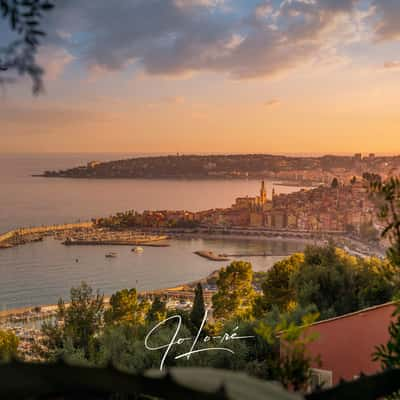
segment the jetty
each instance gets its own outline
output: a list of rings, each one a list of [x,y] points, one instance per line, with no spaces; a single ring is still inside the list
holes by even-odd
[[[261,253],[247,253],[229,254],[221,254],[221,256],[226,257],[235,257],[239,258],[246,257],[265,257],[274,255],[271,253],[263,252]]]
[[[129,240],[97,239],[93,240],[77,239],[66,239],[62,244],[69,246],[107,246],[105,245],[112,246],[135,246],[137,245],[151,247],[168,247],[171,245],[168,243],[153,243],[154,240],[165,240],[166,238],[154,239],[153,237],[150,242],[137,240]]]
[[[87,230],[93,227],[93,222],[84,222],[80,223],[53,225],[24,228],[17,229],[9,231],[0,235],[0,249],[5,249],[29,243],[38,242],[42,241],[45,236],[55,235],[57,233],[62,233],[69,232],[75,230]]]
[[[211,251],[197,251],[193,253],[207,259],[213,261],[228,261],[231,260],[227,257],[223,255],[218,255],[214,253]]]

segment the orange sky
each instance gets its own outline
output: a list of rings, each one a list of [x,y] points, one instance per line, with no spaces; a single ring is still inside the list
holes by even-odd
[[[117,66],[97,62],[88,65],[82,54],[74,51],[72,47],[49,43],[43,46],[39,58],[47,73],[45,80],[46,93],[36,98],[30,96],[30,82],[24,79],[7,88],[0,100],[0,152],[236,152],[289,153],[351,153],[355,152],[400,153],[400,97],[400,65],[397,61],[400,35],[374,39],[374,25],[368,25],[374,1],[359,0],[356,17],[345,10],[333,15],[315,35],[312,50],[291,60],[289,54],[283,54],[274,61],[274,70],[270,72],[268,51],[277,51],[276,48],[266,49],[264,58],[257,59],[257,52],[244,61],[235,55],[224,61],[212,59],[208,65],[190,55],[173,71],[154,71],[158,66],[145,59],[126,62]],[[319,8],[306,11],[314,18],[331,14]],[[240,41],[234,34],[234,44],[225,45],[230,52],[232,46],[242,46]],[[220,9],[225,21],[232,9]],[[293,51],[304,44],[292,39]],[[249,45],[239,53],[243,58],[251,49]],[[344,42],[343,25],[348,31]],[[173,3],[180,12],[184,6]],[[355,29],[359,21],[364,21],[362,27]],[[278,0],[269,3],[279,6]],[[250,8],[242,12],[256,12]],[[105,53],[111,59],[116,55]]]

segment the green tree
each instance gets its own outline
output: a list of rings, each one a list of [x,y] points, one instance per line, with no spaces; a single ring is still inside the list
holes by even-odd
[[[300,323],[292,322],[284,315],[281,316],[279,322],[271,325],[262,321],[254,331],[265,340],[275,350],[275,357],[271,357],[268,364],[271,378],[275,380],[279,380],[286,388],[292,387],[295,391],[305,390],[310,380],[310,369],[312,365],[320,363],[320,359],[311,355],[307,352],[307,345],[317,339],[317,335],[308,333],[308,327],[318,319],[318,313],[313,314],[307,314],[302,317]]]
[[[376,351],[373,355],[373,360],[381,362],[382,369],[400,368],[400,307],[399,305],[393,314],[395,320],[390,322],[389,329],[390,338],[387,344],[384,344],[376,347]]]
[[[200,327],[204,317],[205,311],[205,306],[203,294],[203,291],[201,283],[198,283],[195,290],[195,295],[192,310],[190,315],[190,319],[193,325],[198,329]]]
[[[17,352],[19,341],[15,334],[10,331],[0,330],[0,362],[5,362],[9,361],[17,356]]]
[[[166,302],[162,301],[160,296],[156,296],[153,301],[147,315],[147,319],[152,322],[159,322],[165,320],[167,316],[167,311]]]
[[[393,177],[384,182],[380,179],[370,177],[369,181],[370,187],[370,191],[377,201],[380,208],[379,216],[386,225],[381,235],[390,241],[390,246],[387,252],[387,256],[396,269],[396,278],[399,279],[398,269],[400,266],[400,180]],[[400,305],[398,305],[393,315],[393,319],[389,326],[390,339],[387,343],[377,347],[373,357],[373,361],[380,361],[383,369],[396,368],[400,368]],[[398,393],[391,398],[399,398]]]
[[[252,303],[254,298],[254,291],[252,285],[252,281],[253,273],[251,263],[239,261],[234,261],[228,266],[220,270],[217,282],[218,291],[212,298],[214,314],[215,318],[233,318],[236,316],[247,316],[252,307]]]
[[[105,317],[107,323],[112,323],[116,324],[121,323],[125,323],[136,326],[144,323],[145,316],[148,309],[148,303],[144,301],[139,302],[136,289],[132,288],[133,289],[124,289],[113,294],[110,299],[110,307],[107,311]]]
[[[58,309],[57,322],[44,324],[42,327],[42,331],[45,337],[45,344],[50,350],[48,357],[55,357],[64,355],[67,346],[71,349],[78,350],[82,352],[85,358],[89,358],[95,338],[98,333],[103,323],[104,311],[104,296],[100,294],[98,290],[95,294],[92,289],[87,283],[82,282],[80,286],[70,290],[70,300],[69,304],[65,304],[61,298],[58,304]]]
[[[376,177],[370,177],[369,181],[369,188],[371,193],[375,198],[379,206],[380,210],[378,217],[386,224],[385,228],[381,234],[382,237],[386,238],[390,241],[391,245],[387,251],[387,255],[393,264],[400,267],[400,179],[396,177],[393,177],[384,182]]]
[[[291,279],[294,273],[299,269],[302,262],[304,262],[304,254],[295,254],[276,263],[267,273],[266,279],[262,282],[261,286],[263,294],[256,299],[254,306],[254,314],[258,319],[266,312],[271,310],[273,306],[277,306],[281,312],[287,312],[295,306],[296,302],[296,292],[292,286]]]
[[[323,318],[340,315],[357,310],[358,306],[357,294],[355,288],[355,282],[357,259],[341,250],[335,248],[334,244],[330,244],[324,247],[312,246],[307,247],[305,251],[305,258],[298,271],[294,275],[292,280],[298,302],[302,307],[312,304],[316,305]]]

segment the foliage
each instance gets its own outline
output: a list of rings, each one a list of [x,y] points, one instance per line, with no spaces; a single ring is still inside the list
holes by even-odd
[[[48,357],[58,357],[65,354],[65,351],[68,347],[74,350],[78,350],[82,352],[85,358],[89,357],[96,336],[103,322],[104,312],[104,297],[98,292],[94,293],[92,288],[83,281],[80,286],[76,288],[71,288],[70,295],[70,303],[66,306],[63,300],[60,300],[58,306],[58,314],[56,323],[45,323],[42,327],[43,334],[46,337],[45,344],[49,350]]]
[[[156,296],[153,301],[147,315],[147,319],[150,321],[155,322],[159,322],[165,319],[167,315],[167,310],[166,303],[162,301],[160,296]]]
[[[202,323],[205,312],[206,311],[205,306],[202,287],[201,283],[198,283],[195,290],[195,296],[191,313],[190,315],[190,319],[193,325],[198,329],[199,329]]]
[[[123,373],[110,366],[106,368],[92,368],[66,365],[62,363],[52,364],[29,364],[12,362],[8,364],[0,365],[0,373],[2,377],[2,384],[0,388],[0,398],[5,399],[22,399],[26,400],[51,399],[75,399],[79,398],[104,400],[117,399],[148,399],[153,398],[178,400],[182,399],[205,400],[256,400],[260,399],[281,400],[300,399],[304,397],[287,392],[274,383],[248,377],[242,373],[206,368],[174,368],[166,374],[149,371],[143,375]],[[382,398],[400,389],[400,369],[394,369],[369,376],[361,376],[360,379],[344,382],[333,388],[304,395],[306,400],[351,400],[356,399],[373,400]]]
[[[254,291],[252,285],[252,268],[250,262],[234,261],[228,266],[220,270],[217,282],[218,291],[212,298],[214,314],[215,318],[232,318],[238,315],[246,315],[251,309],[254,296]]]
[[[393,314],[395,321],[392,320],[390,324],[389,329],[390,338],[387,344],[383,345],[377,346],[376,350],[373,356],[374,361],[380,361],[383,369],[387,369],[398,368],[400,367],[400,304],[398,306]]]
[[[0,72],[15,70],[20,75],[29,75],[33,82],[33,90],[34,94],[40,93],[43,89],[42,77],[44,72],[42,68],[37,65],[35,60],[37,49],[40,43],[40,38],[46,35],[40,28],[41,21],[46,13],[54,7],[53,2],[46,0],[0,0],[0,6],[1,16],[9,21],[11,30],[17,35],[17,39],[12,42],[5,47],[0,49]],[[2,77],[0,74],[0,83],[5,83],[12,82],[13,78]]]
[[[280,317],[280,321],[276,325],[267,324],[262,321],[254,331],[259,335],[268,343],[275,348],[278,354],[271,366],[275,377],[287,388],[291,387],[296,391],[301,390],[305,390],[310,378],[310,368],[313,364],[319,362],[319,358],[315,358],[307,354],[307,345],[316,340],[317,335],[307,334],[307,328],[318,319],[318,313],[304,315],[301,320],[300,324],[290,320],[284,315]]]
[[[10,331],[0,330],[0,362],[8,361],[14,358],[16,358],[19,341],[13,332]]]
[[[290,279],[296,294],[296,301],[303,306],[315,304],[323,318],[341,315],[358,310],[362,308],[390,301],[398,288],[398,282],[395,276],[395,271],[390,263],[373,258],[364,260],[350,255],[336,247],[331,243],[324,247],[310,246],[306,247],[304,261]]]
[[[263,295],[258,297],[255,302],[253,314],[257,317],[261,317],[266,311],[270,311],[273,306],[277,306],[281,312],[286,312],[295,307],[296,301],[296,294],[291,284],[291,276],[299,269],[300,265],[304,260],[303,254],[295,254],[274,264],[272,268],[267,272],[266,277],[261,286],[262,287]]]
[[[150,215],[141,214],[133,210],[129,210],[124,212],[119,212],[108,217],[98,219],[94,221],[98,227],[113,229],[122,229],[148,227],[157,228],[161,226],[169,228],[173,228],[192,229],[197,227],[201,224],[197,221],[187,220],[182,216],[178,219],[170,219],[166,213],[162,212],[156,212]]]
[[[392,177],[384,182],[376,178],[369,181],[371,195],[375,195],[380,207],[379,217],[386,225],[386,226],[381,235],[390,241],[391,245],[386,254],[393,264],[400,267],[400,180],[396,177]]]
[[[1,399],[77,399],[155,399],[184,400],[188,399],[199,400],[243,400],[247,399],[258,400],[264,399],[283,400],[300,399],[297,395],[288,392],[278,385],[249,377],[242,373],[206,368],[173,368],[167,374],[154,371],[149,371],[144,374],[129,374],[121,372],[112,367],[102,368],[91,368],[80,366],[69,366],[61,363],[55,364],[25,364],[14,363],[0,366],[0,370],[3,380],[0,390]]]
[[[380,209],[379,216],[386,226],[382,233],[382,237],[389,239],[391,245],[387,251],[387,257],[395,267],[400,267],[400,179],[393,177],[384,182],[378,177],[365,177],[369,183],[370,191],[377,201]],[[390,369],[399,368],[400,364],[400,305],[398,304],[396,309],[392,316],[393,318],[390,323],[389,328],[389,333],[390,337],[388,343],[377,346],[373,355],[373,361],[380,361],[383,369]],[[399,390],[393,390],[392,395],[388,398],[395,399],[399,398]],[[398,273],[395,275],[398,280]]]
[[[338,179],[336,177],[334,178],[333,179],[331,183],[331,187],[333,188],[337,188],[339,185]]]
[[[135,288],[129,289],[131,290],[125,289],[121,290],[112,295],[110,299],[110,307],[105,314],[105,319],[107,323],[124,323],[136,326],[144,323],[146,313],[149,306],[146,301],[138,301],[137,292]]]

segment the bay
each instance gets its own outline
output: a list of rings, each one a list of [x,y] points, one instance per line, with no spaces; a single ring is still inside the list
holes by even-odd
[[[126,287],[136,287],[140,290],[149,290],[173,286],[201,278],[227,263],[218,263],[203,259],[192,253],[199,250],[211,250],[217,253],[258,253],[265,252],[278,255],[270,257],[248,257],[255,270],[266,270],[283,255],[302,250],[305,242],[237,239],[202,239],[172,240],[170,248],[145,248],[144,254],[132,254],[129,247],[65,247],[54,239],[0,251],[0,309],[55,303],[60,296],[67,297],[71,286],[76,286],[83,280],[107,294]],[[37,154],[31,155],[0,155],[0,233],[17,227],[81,221],[130,209],[141,211],[148,209],[183,209],[195,211],[230,206],[237,196],[257,195],[261,182],[254,180],[90,180],[86,179],[36,178],[30,176],[48,169],[61,169],[84,164],[92,160],[109,160],[137,156],[128,154]],[[294,187],[276,186],[277,193],[286,193],[299,189]],[[109,251],[115,251],[119,256],[114,259],[105,259],[105,253]],[[271,196],[273,182],[266,182],[268,196]]]

